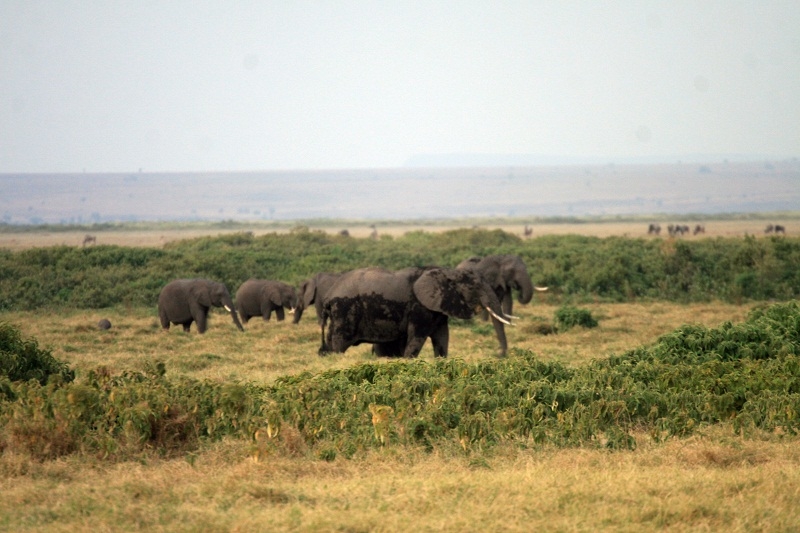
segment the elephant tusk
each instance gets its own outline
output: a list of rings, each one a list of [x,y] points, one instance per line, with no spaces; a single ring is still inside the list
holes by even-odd
[[[499,321],[507,325],[513,325],[510,321],[506,320],[495,313],[492,309],[487,306],[486,309],[491,315]]]
[[[295,313],[295,309],[297,308],[292,307],[291,309],[290,307],[289,314],[293,315]]]
[[[534,286],[534,288],[536,291],[543,292],[548,290],[548,287],[544,287]]]
[[[232,312],[232,309],[226,305],[223,306],[226,311],[231,312]]]
[[[512,315],[510,315],[503,313],[503,316],[509,319],[519,320],[520,318],[520,317]]]

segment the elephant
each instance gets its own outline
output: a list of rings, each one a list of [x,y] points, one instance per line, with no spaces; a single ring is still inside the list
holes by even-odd
[[[512,316],[513,305],[512,290],[519,290],[518,301],[523,304],[530,303],[534,291],[546,291],[548,287],[540,287],[534,285],[524,263],[520,257],[515,255],[491,255],[484,257],[471,257],[458,264],[456,268],[461,269],[473,270],[479,273],[487,283],[491,286],[502,303],[503,313],[507,316]]]
[[[299,322],[305,309],[313,304],[316,308],[318,323],[322,326],[323,307],[327,293],[342,274],[324,272],[318,274],[302,283],[299,292],[299,300],[294,315],[293,324]]]
[[[158,313],[163,330],[167,331],[170,327],[170,323],[183,325],[184,331],[188,332],[192,322],[197,322],[198,333],[206,332],[208,311],[211,306],[224,307],[231,315],[234,323],[240,331],[245,331],[239,319],[229,292],[225,284],[205,279],[179,279],[169,282],[162,290],[158,299]]]
[[[262,316],[265,321],[269,321],[274,310],[278,321],[283,321],[285,317],[284,308],[289,309],[289,314],[293,314],[298,305],[297,293],[294,287],[285,283],[278,281],[255,279],[249,279],[240,286],[235,295],[236,307],[241,320],[246,324],[252,316]]]
[[[344,353],[349,347],[363,343],[372,343],[376,355],[417,357],[428,337],[432,341],[434,357],[447,357],[449,341],[448,317],[467,319],[472,317],[477,309],[486,308],[491,314],[500,346],[499,356],[507,353],[507,343],[503,324],[511,323],[501,317],[501,304],[492,288],[474,271],[435,267],[413,267],[397,271],[372,267],[354,270],[341,275],[329,292],[323,307],[322,342],[320,356],[330,351]]]

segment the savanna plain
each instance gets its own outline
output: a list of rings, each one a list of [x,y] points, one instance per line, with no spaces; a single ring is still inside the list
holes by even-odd
[[[98,450],[80,450],[54,457],[36,457],[10,445],[0,449],[0,531],[657,531],[797,531],[800,520],[800,443],[795,432],[781,428],[742,430],[729,421],[699,425],[683,435],[661,438],[645,428],[630,427],[631,446],[577,445],[560,446],[530,438],[496,438],[490,446],[478,438],[471,444],[453,434],[429,445],[387,442],[348,453],[323,454],[287,423],[277,432],[199,440],[196,446],[174,452],[145,447],[135,453],[115,457]],[[0,311],[0,322],[11,324],[73,369],[78,381],[93,372],[115,376],[150,371],[155,364],[165,376],[220,384],[243,383],[271,386],[290,376],[315,376],[363,366],[435,364],[429,341],[416,361],[377,359],[365,344],[342,353],[319,357],[320,331],[313,308],[306,310],[301,322],[251,319],[240,334],[222,311],[212,311],[208,332],[161,331],[154,302],[151,306],[129,304],[95,309],[61,308]],[[679,302],[640,297],[621,302],[585,295],[574,303],[597,319],[597,327],[556,328],[554,318],[566,300],[557,286],[536,295],[528,305],[515,305],[516,326],[507,328],[510,361],[524,353],[542,363],[575,369],[646,346],[686,324],[709,328],[739,323],[767,303],[747,297],[725,301]],[[495,363],[497,343],[490,326],[477,319],[451,322],[449,359],[463,361],[465,368]],[[116,244],[109,234],[98,233],[98,244],[164,247],[164,230],[149,230]],[[15,234],[7,249],[22,250],[44,245],[38,235]],[[646,226],[636,222],[620,234],[645,239]],[[741,239],[741,236],[701,236],[686,239]],[[97,330],[100,318],[110,319],[112,329]],[[582,225],[588,236],[610,231]],[[259,444],[264,437],[275,441],[267,448]]]

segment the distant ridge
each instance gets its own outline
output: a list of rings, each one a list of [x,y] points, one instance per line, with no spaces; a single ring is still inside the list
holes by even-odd
[[[456,153],[452,154],[415,154],[405,161],[404,167],[410,168],[497,167],[503,167],[599,165],[617,164],[622,165],[693,164],[709,164],[727,162],[757,162],[797,160],[797,156],[779,157],[755,154],[696,154],[619,157],[597,156],[558,156],[538,154],[493,154]]]

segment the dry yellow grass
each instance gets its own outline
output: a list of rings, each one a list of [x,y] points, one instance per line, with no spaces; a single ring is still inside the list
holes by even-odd
[[[73,458],[34,465],[2,456],[0,525],[14,531],[134,530],[165,531],[655,531],[792,531],[800,521],[800,454],[795,440],[744,441],[722,429],[697,437],[656,446],[646,445],[633,452],[613,453],[594,450],[516,449],[502,447],[490,455],[458,457],[383,449],[360,460],[325,462],[287,457],[271,457],[257,463],[245,457],[245,444],[234,442],[216,444],[191,461],[151,459],[133,463],[110,464]],[[25,463],[24,472],[13,470]]]

